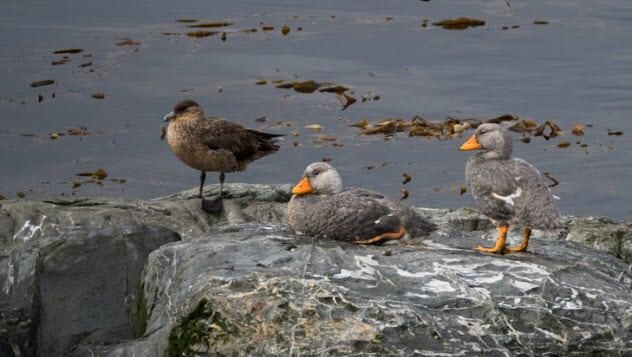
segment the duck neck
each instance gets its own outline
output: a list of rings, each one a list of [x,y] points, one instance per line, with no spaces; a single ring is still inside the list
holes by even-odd
[[[510,158],[511,152],[493,151],[486,151],[488,152],[484,152],[480,155],[486,160],[507,160]]]

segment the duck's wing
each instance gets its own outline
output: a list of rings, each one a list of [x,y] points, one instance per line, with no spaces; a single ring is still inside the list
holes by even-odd
[[[521,220],[526,224],[537,228],[554,229],[559,227],[562,223],[562,219],[553,194],[538,169],[524,160],[517,158],[513,158],[509,163],[512,173],[517,179],[519,187],[523,190],[523,194],[521,198],[515,202]]]
[[[349,234],[365,239],[382,233],[396,231],[401,225],[401,221],[397,211],[397,205],[387,199],[384,195],[370,190],[356,188],[352,188],[335,195],[335,204],[337,208],[338,217],[344,225],[350,228]]]
[[[516,200],[520,198],[523,193],[516,178],[505,160],[491,160],[487,161],[480,161],[473,165],[469,164],[466,168],[466,181],[481,211],[492,219],[506,221],[514,217],[515,211]]]
[[[278,150],[279,147],[271,141],[275,134],[262,133],[254,130],[247,129],[240,125],[223,119],[215,118],[207,118],[204,123],[202,130],[204,130],[204,142],[210,150],[225,150],[233,154],[237,161],[251,161]]]

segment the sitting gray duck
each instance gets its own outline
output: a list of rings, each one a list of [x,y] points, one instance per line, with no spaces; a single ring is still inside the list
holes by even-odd
[[[277,151],[280,147],[274,143],[272,139],[283,135],[265,133],[250,129],[224,119],[213,117],[205,117],[204,113],[199,104],[191,100],[183,100],[176,104],[173,110],[163,118],[168,123],[166,134],[168,143],[173,153],[182,161],[189,166],[201,172],[199,194],[202,199],[202,209],[210,213],[219,213],[222,209],[223,184],[225,179],[225,172],[243,171],[250,162]],[[203,187],[207,171],[219,172],[220,191],[219,196],[212,200],[205,200],[203,196]]]
[[[402,238],[407,234],[413,237],[427,235],[437,227],[433,224],[427,221],[414,212],[411,208],[393,202],[380,193],[360,188],[348,188],[343,190],[342,181],[337,171],[329,164],[322,162],[317,162],[307,166],[302,179],[292,190],[293,195],[288,205],[288,222],[290,227],[295,233],[362,244],[381,243]]]
[[[532,228],[548,231],[556,231],[560,229],[563,223],[560,213],[555,201],[556,198],[545,183],[541,174],[534,166],[519,158],[511,158],[512,148],[512,140],[509,134],[497,124],[485,123],[477,128],[471,138],[460,147],[461,151],[478,150],[483,150],[473,156],[466,162],[465,175],[466,183],[480,210],[491,219],[498,227],[498,237],[494,247],[487,248],[478,246],[476,250],[490,253],[521,252],[527,249]],[[524,226],[524,240],[514,248],[506,247],[505,242],[509,225],[518,224]]]

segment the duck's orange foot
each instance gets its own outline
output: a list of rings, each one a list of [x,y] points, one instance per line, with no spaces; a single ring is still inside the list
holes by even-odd
[[[488,253],[503,254],[503,252],[505,248],[504,246],[500,246],[500,248],[497,243],[494,247],[485,247],[479,246],[475,247],[475,250],[481,252]]]
[[[496,243],[494,247],[484,247],[478,246],[474,249],[480,252],[489,253],[502,254],[505,247],[506,236],[508,229],[508,225],[502,225],[498,227],[498,235]]]
[[[529,228],[525,228],[524,233],[524,238],[522,242],[516,246],[514,247],[509,247],[505,246],[504,250],[508,253],[517,253],[526,251],[529,243],[530,233],[531,235],[531,229]]]
[[[404,227],[400,226],[399,230],[382,234],[366,240],[356,240],[352,243],[359,244],[380,244],[390,240],[394,240],[401,239],[407,233]]]

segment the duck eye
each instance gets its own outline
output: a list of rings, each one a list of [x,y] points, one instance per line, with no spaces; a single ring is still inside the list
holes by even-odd
[[[314,176],[318,176],[319,174],[319,172],[317,171],[313,173]]]

